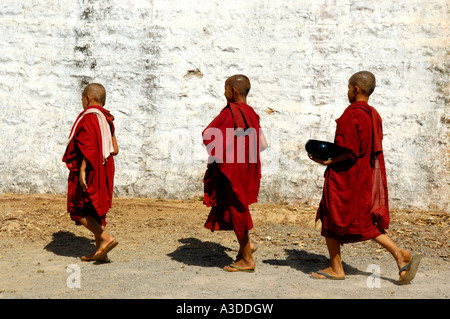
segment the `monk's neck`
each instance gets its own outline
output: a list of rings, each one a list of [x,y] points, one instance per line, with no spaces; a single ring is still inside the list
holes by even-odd
[[[239,98],[234,100],[231,102],[234,103],[232,102],[236,103],[242,103],[247,104],[247,99],[245,98]]]
[[[368,104],[369,98],[370,97],[362,96],[357,96],[354,102],[364,102]]]
[[[100,108],[101,110],[102,106],[101,108],[100,104],[91,104],[93,105],[89,105],[84,108],[84,109],[93,108],[91,107]]]

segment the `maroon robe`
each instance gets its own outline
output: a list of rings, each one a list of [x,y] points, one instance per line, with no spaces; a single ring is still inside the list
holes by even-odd
[[[215,162],[209,164],[203,180],[204,184],[204,202],[207,207],[212,207],[204,227],[211,230],[234,230],[238,239],[242,239],[253,226],[252,220],[249,210],[249,205],[256,202],[260,187],[261,171],[259,140],[260,132],[259,117],[251,107],[244,103],[230,103],[220,113],[205,129],[202,134],[210,156],[214,158]],[[209,128],[221,133],[222,140],[217,136],[213,139],[208,134]],[[241,137],[239,133],[247,133]]]
[[[77,119],[84,115],[76,127],[72,128],[75,132],[64,153],[63,160],[70,171],[68,179],[67,209],[72,219],[78,224],[78,220],[87,215],[92,215],[101,225],[106,225],[105,216],[111,206],[112,202],[114,179],[114,159],[112,155],[108,157],[107,162],[103,165],[102,139],[98,117],[92,113],[83,115],[90,108],[96,108],[104,114],[111,129],[111,135],[114,135],[114,126],[113,122],[114,118],[107,109],[96,106],[91,106],[80,113]],[[87,159],[86,176],[87,189],[84,193],[79,183],[79,171],[83,156]]]
[[[341,243],[357,242],[374,238],[385,232],[389,225],[389,212],[386,174],[382,144],[382,121],[377,111],[366,103],[359,101],[349,105],[340,118],[336,120],[337,124],[335,139],[335,143],[344,149],[351,159],[346,161],[330,165],[326,168],[322,200],[319,207],[316,220],[320,219],[322,223],[322,235],[329,238],[335,238]]]

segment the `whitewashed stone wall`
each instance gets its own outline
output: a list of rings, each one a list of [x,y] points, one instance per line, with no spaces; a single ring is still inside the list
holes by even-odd
[[[224,81],[230,74],[243,73],[251,77],[252,89],[248,101],[259,113],[271,146],[263,155],[263,175],[260,202],[317,204],[321,196],[324,168],[307,159],[304,146],[309,138],[333,140],[335,122],[347,105],[346,93],[348,77],[356,71],[371,70],[377,76],[378,84],[370,103],[377,108],[384,120],[384,141],[391,204],[392,208],[449,210],[449,163],[448,0],[417,1],[289,0],[215,1],[185,0],[46,0],[1,0],[0,5],[0,192],[64,194],[68,172],[61,160],[72,123],[81,109],[80,91],[88,82],[101,82],[108,89],[107,108],[115,115],[120,153],[116,160],[116,195],[187,199],[202,196],[202,180],[207,158],[200,133],[224,105]]]

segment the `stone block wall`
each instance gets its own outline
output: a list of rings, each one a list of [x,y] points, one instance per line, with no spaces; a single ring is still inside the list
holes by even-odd
[[[107,89],[107,108],[115,115],[120,154],[116,158],[115,195],[120,196],[141,196],[185,199],[202,196],[202,180],[207,158],[201,136],[202,130],[224,106],[224,80],[231,74],[242,73],[250,76],[252,87],[248,101],[259,114],[271,147],[263,155],[263,175],[260,201],[269,202],[317,205],[321,195],[324,168],[310,161],[303,148],[309,138],[333,140],[335,122],[348,104],[346,94],[348,77],[359,70],[371,70],[377,77],[377,87],[370,101],[384,119],[384,142],[391,207],[405,209],[427,209],[449,211],[449,163],[448,0],[355,1],[351,0],[254,0],[250,1],[152,0],[47,0],[2,0],[0,4],[0,192],[64,194],[68,172],[61,160],[72,123],[81,109],[81,91],[88,82],[101,82]]]

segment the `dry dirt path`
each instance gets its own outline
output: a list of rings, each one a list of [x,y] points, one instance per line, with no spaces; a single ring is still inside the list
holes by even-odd
[[[198,200],[187,201],[134,198],[116,198],[107,219],[109,232],[121,243],[110,253],[111,263],[103,264],[81,262],[79,257],[94,250],[93,238],[84,228],[75,226],[66,213],[64,196],[2,194],[0,198],[0,299],[254,299],[448,299],[450,295],[449,240],[449,216],[443,213],[394,211],[391,215],[391,228],[388,234],[401,246],[423,255],[420,269],[414,281],[404,286],[397,285],[397,268],[391,256],[372,241],[343,246],[343,259],[347,278],[343,281],[317,280],[311,278],[309,273],[328,267],[328,256],[323,239],[314,224],[315,209],[310,207],[253,204],[251,209],[255,227],[250,234],[258,248],[254,256],[257,264],[256,273],[226,273],[222,268],[232,262],[236,252],[237,243],[232,232],[210,232],[202,227],[209,210]],[[373,271],[380,275],[375,279]]]

